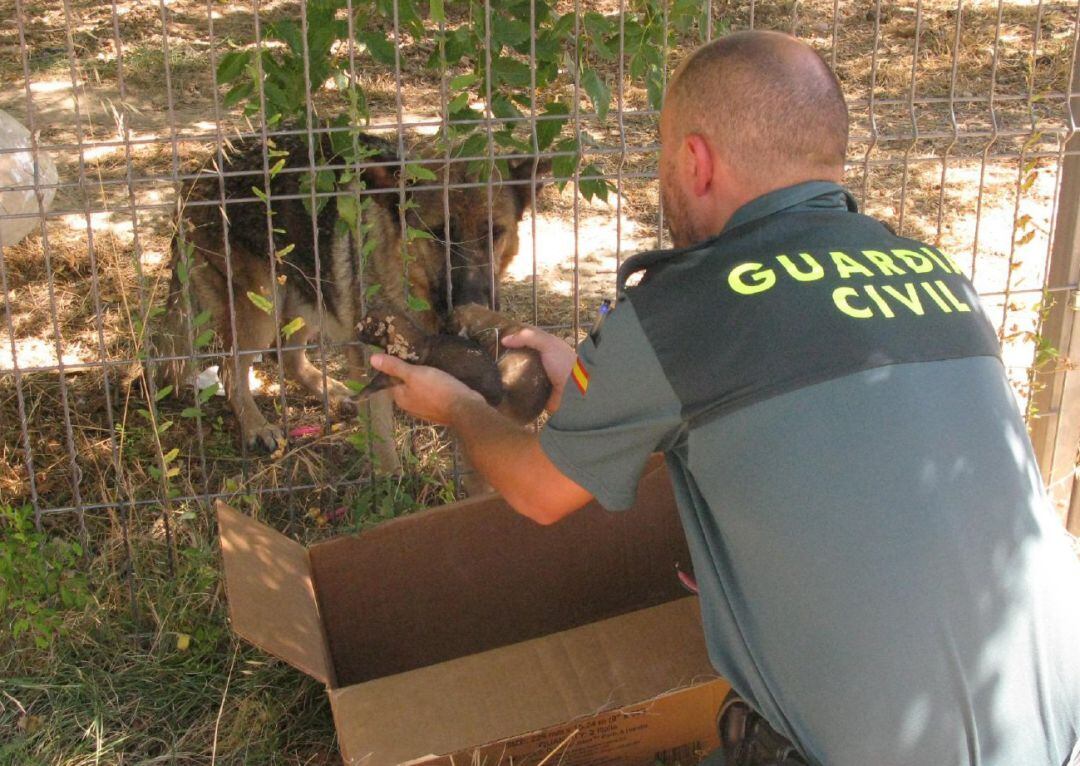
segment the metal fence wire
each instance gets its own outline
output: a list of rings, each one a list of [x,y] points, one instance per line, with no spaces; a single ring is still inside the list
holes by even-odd
[[[1076,463],[1077,416],[1070,402],[1069,354],[1076,306],[1080,161],[1076,2],[933,0],[863,3],[817,0],[736,3],[719,0],[426,0],[309,0],[305,2],[189,0],[4,0],[0,32],[0,109],[24,125],[0,152],[0,382],[0,506],[30,509],[36,526],[51,525],[80,540],[86,555],[115,555],[117,576],[136,570],[140,547],[155,539],[173,557],[176,539],[216,497],[257,513],[301,536],[351,529],[454,496],[462,467],[447,433],[397,417],[393,445],[404,466],[388,476],[371,470],[376,443],[365,406],[345,418],[335,408],[334,381],[350,378],[344,352],[360,343],[329,331],[309,334],[286,297],[296,226],[308,226],[314,276],[306,290],[316,315],[330,323],[343,282],[369,296],[381,289],[338,263],[343,236],[370,242],[363,257],[393,263],[415,307],[427,301],[416,277],[419,257],[379,243],[382,236],[436,252],[443,269],[454,264],[450,220],[466,220],[489,252],[516,226],[519,251],[506,269],[489,263],[486,277],[506,314],[576,340],[591,323],[598,300],[612,292],[617,264],[631,252],[666,244],[656,176],[658,106],[669,68],[701,41],[744,28],[780,29],[810,42],[839,74],[851,110],[852,134],[846,182],[866,210],[906,234],[936,243],[971,275],[997,325],[1018,399],[1026,409],[1047,480],[1066,519]],[[270,452],[247,443],[223,396],[222,369],[258,352],[250,383],[264,418],[286,438]],[[225,281],[210,306],[189,271],[198,231],[177,222],[202,208],[204,224],[230,233],[218,240]],[[248,281],[250,251],[237,252],[240,231],[267,244],[270,281]],[[172,310],[184,313],[185,352],[167,352],[151,340]],[[289,351],[303,349],[321,376],[312,394],[287,376]],[[274,327],[264,349],[240,348],[221,339],[250,331],[253,309]],[[143,372],[181,359],[190,361],[193,376],[172,387]],[[526,190],[522,222],[500,208],[506,190]],[[395,231],[375,230],[372,205],[395,211]],[[171,282],[185,293],[177,304],[166,304]]]

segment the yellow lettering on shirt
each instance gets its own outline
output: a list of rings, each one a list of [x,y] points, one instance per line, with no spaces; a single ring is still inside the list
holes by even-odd
[[[838,271],[840,277],[845,279],[849,278],[852,274],[860,274],[869,277],[875,276],[873,272],[867,267],[854,260],[852,257],[841,251],[831,251],[830,255]]]
[[[889,305],[881,296],[873,285],[867,285],[865,288],[866,293],[877,305],[883,315],[887,318],[894,318],[895,314]]]
[[[919,274],[927,273],[934,269],[934,262],[925,255],[911,250],[903,249],[891,249],[892,255],[904,262],[912,272]]]
[[[967,304],[957,298],[943,281],[937,280],[934,284],[947,301],[959,312],[967,312],[971,311],[971,307]]]
[[[867,319],[873,317],[873,311],[869,308],[860,308],[851,304],[850,299],[858,295],[858,291],[851,287],[839,287],[834,290],[832,295],[834,303],[841,312],[851,317],[858,319]]]
[[[881,251],[873,250],[863,250],[862,254],[878,268],[882,275],[887,276],[897,275],[901,276],[907,274],[899,267],[898,267],[889,255]]]
[[[944,301],[934,288],[930,282],[922,282],[920,284],[924,290],[944,313],[952,313],[953,309]]]
[[[924,311],[914,283],[909,282],[903,285],[905,293],[901,294],[897,289],[890,285],[883,286],[882,291],[892,297],[898,302],[903,305],[915,314],[919,316],[924,316]]]
[[[799,253],[799,256],[805,263],[809,267],[809,271],[801,271],[787,255],[778,255],[777,260],[787,273],[794,279],[798,281],[805,282],[815,281],[824,277],[825,273],[824,269],[820,263],[807,253]]]
[[[776,273],[771,269],[765,268],[762,264],[749,262],[735,267],[729,274],[728,283],[732,290],[743,295],[750,295],[766,291],[776,284]]]

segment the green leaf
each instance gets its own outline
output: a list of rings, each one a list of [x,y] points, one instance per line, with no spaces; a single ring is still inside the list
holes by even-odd
[[[581,84],[590,98],[601,122],[605,121],[609,110],[612,95],[610,89],[600,77],[595,69],[589,68],[582,73]]]
[[[512,130],[505,130],[494,133],[493,136],[497,144],[502,147],[512,149],[517,153],[528,154],[532,152],[532,148],[531,143],[520,139],[514,136]]]
[[[475,73],[466,73],[454,77],[450,80],[449,85],[450,89],[455,90],[459,90],[467,88],[480,81],[480,76]]]
[[[180,414],[182,418],[196,418],[202,416],[202,411],[197,407],[188,407],[183,409]]]
[[[283,169],[286,163],[286,158],[280,158],[273,166],[268,169],[269,177],[272,179]]]
[[[178,447],[177,447],[164,454],[162,457],[163,464],[167,465],[173,461],[178,456],[180,451]]]
[[[579,191],[586,200],[590,200],[595,197],[607,202],[608,195],[610,188],[609,182],[601,178],[587,178],[587,176],[598,176],[602,175],[602,171],[595,164],[589,164],[582,168],[579,175],[583,177],[579,182]]]
[[[218,64],[216,75],[216,80],[218,84],[224,84],[230,82],[235,79],[244,72],[251,60],[251,51],[230,51],[222,56]]]
[[[268,204],[268,197],[264,191],[257,187],[253,186],[252,189],[253,194],[263,202]]]
[[[395,56],[395,46],[381,32],[373,31],[361,31],[356,34],[359,41],[363,43],[374,59],[378,62],[388,66],[394,66],[396,61]]]
[[[302,317],[298,316],[282,327],[281,331],[283,336],[287,340],[294,334],[305,326],[305,321]]]
[[[265,36],[278,39],[286,43],[292,52],[298,57],[303,57],[304,53],[303,40],[299,26],[288,19],[268,24]],[[312,21],[309,10],[309,24]]]
[[[209,345],[213,340],[215,333],[213,329],[207,329],[195,338],[193,344],[196,350],[201,349]]]
[[[650,107],[655,110],[659,110],[662,106],[664,91],[662,76],[659,70],[655,69],[648,73],[646,80],[647,90]]]
[[[279,260],[284,258],[295,249],[295,243],[289,243],[279,249],[275,250],[275,257]]]
[[[251,291],[247,291],[246,295],[253,305],[254,305],[265,313],[271,314],[273,310],[273,304],[271,300],[260,294]]]
[[[413,180],[436,181],[437,177],[435,173],[423,165],[417,162],[406,164],[406,179]]]
[[[612,32],[616,22],[614,19],[609,19],[601,14],[596,12],[589,12],[583,15],[582,23],[585,29],[590,35],[601,37]]]
[[[336,198],[336,202],[339,218],[345,222],[349,228],[356,231],[359,221],[359,206],[357,200],[354,196],[341,196]]]
[[[159,402],[171,394],[173,390],[173,385],[167,385],[162,388],[155,393],[154,397],[154,401]]]
[[[497,57],[492,62],[492,74],[496,81],[505,83],[513,87],[525,87],[531,84],[532,70],[526,63],[507,57]]]
[[[430,0],[429,6],[431,19],[436,23],[445,23],[446,20],[444,4],[443,0]]]
[[[461,145],[455,155],[456,157],[470,159],[486,158],[487,151],[487,138],[485,134],[481,133],[474,133]]]
[[[320,192],[327,192],[336,190],[336,175],[334,171],[329,169],[321,169],[316,174],[316,189]]]
[[[576,139],[564,139],[553,148],[561,154],[552,158],[552,168],[553,176],[557,179],[567,179],[571,177],[578,164],[578,143]]]
[[[211,311],[208,309],[199,313],[193,320],[193,327],[196,329],[207,323],[212,317]]]
[[[497,46],[504,44],[514,48],[528,42],[530,37],[530,28],[528,22],[524,20],[501,17],[495,20],[494,28],[492,30],[492,42]]]
[[[350,379],[346,379],[344,383],[348,389],[354,393],[360,393],[365,389],[367,385],[366,383]]]
[[[250,98],[255,90],[253,82],[247,79],[233,87],[228,91],[223,99],[222,103],[225,108],[230,108],[241,102]]]
[[[199,404],[204,404],[217,393],[220,388],[220,384],[215,381],[206,387],[199,390],[197,394],[197,400]]]
[[[500,94],[493,95],[491,107],[494,116],[501,119],[514,119],[523,117],[522,112],[506,97]]]
[[[460,93],[450,100],[447,105],[447,113],[450,115],[455,115],[464,109],[468,108],[470,95],[467,91]]]
[[[415,228],[410,226],[406,226],[406,241],[410,242],[417,239],[434,239],[434,236],[429,232],[425,230]]]
[[[546,150],[557,137],[568,120],[569,112],[569,106],[561,102],[552,102],[547,104],[542,116],[550,119],[537,120],[536,125],[537,145],[540,150]]]
[[[426,300],[415,295],[411,294],[407,296],[406,301],[408,308],[413,311],[420,312],[430,310],[431,306]]]

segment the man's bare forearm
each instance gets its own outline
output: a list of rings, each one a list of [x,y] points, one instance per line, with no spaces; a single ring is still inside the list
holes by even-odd
[[[449,424],[460,437],[471,465],[520,513],[542,524],[553,523],[591,500],[589,493],[559,471],[542,450],[536,435],[503,416],[478,397],[462,397],[451,407]]]

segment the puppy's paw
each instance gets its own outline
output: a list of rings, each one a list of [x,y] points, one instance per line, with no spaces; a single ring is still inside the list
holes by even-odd
[[[335,397],[331,403],[334,411],[337,416],[344,419],[354,419],[359,413],[359,405],[357,401],[351,397]]]

